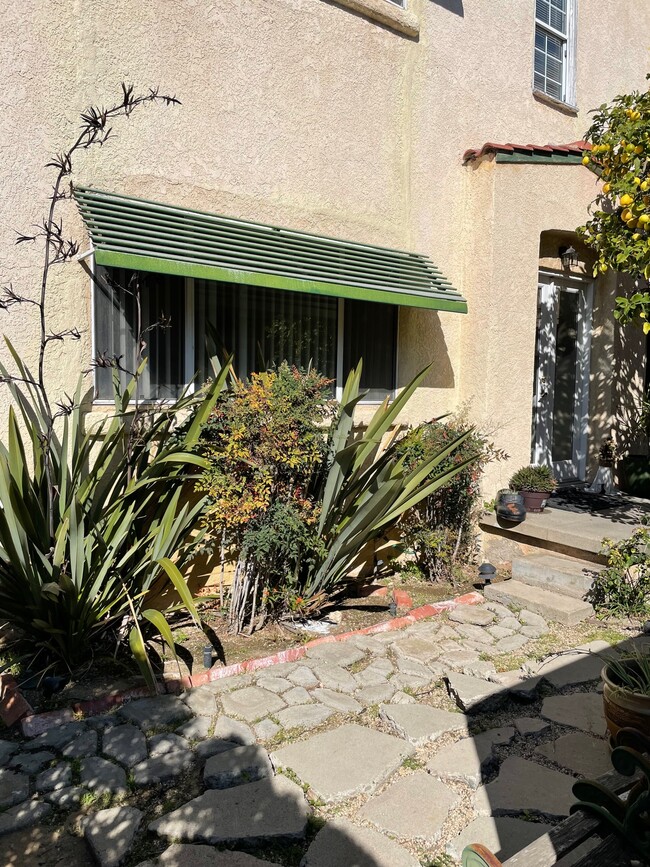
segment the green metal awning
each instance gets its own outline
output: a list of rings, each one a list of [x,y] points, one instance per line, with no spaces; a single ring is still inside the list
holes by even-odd
[[[74,193],[93,244],[96,262],[102,265],[221,281],[445,311],[467,312],[466,301],[426,256],[331,238],[238,220],[78,186]]]

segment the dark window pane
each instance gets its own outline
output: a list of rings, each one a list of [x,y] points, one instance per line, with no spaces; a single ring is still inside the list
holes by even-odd
[[[310,364],[328,378],[336,379],[337,299],[289,291],[195,280],[196,339],[197,361],[201,379],[208,376],[208,353],[205,348],[216,343],[217,355],[233,354],[236,374],[245,379],[251,372],[267,369],[284,361],[305,368]]]
[[[142,355],[150,361],[139,381],[139,396],[145,400],[173,399],[181,393],[185,380],[184,370],[185,278],[150,273],[134,272],[116,268],[97,268],[97,279],[95,289],[95,356],[118,357],[121,368],[120,379],[123,388],[136,370],[138,333],[142,335],[143,345]],[[96,371],[96,389],[98,399],[113,399],[112,369],[99,367]]]
[[[381,400],[395,388],[397,313],[397,306],[363,301],[345,300],[344,335],[344,363],[343,376],[344,382],[350,370],[362,359],[363,363],[361,387],[369,390],[366,400]]]

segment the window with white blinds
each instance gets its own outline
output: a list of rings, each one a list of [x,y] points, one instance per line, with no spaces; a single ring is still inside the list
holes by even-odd
[[[140,272],[99,266],[96,270],[93,310],[95,358],[118,359],[122,384],[126,384],[141,357],[149,359],[146,372],[140,383],[140,397],[145,400],[175,399],[188,381],[203,381],[211,375],[210,355],[233,355],[235,372],[241,379],[285,361],[305,369],[309,364],[333,381],[333,387],[340,388],[350,369],[363,359],[362,387],[368,391],[366,401],[375,402],[393,393],[396,383],[398,306],[269,288]],[[112,366],[96,365],[95,385],[97,401],[112,401]]]
[[[535,20],[534,79],[534,89],[554,99],[571,105],[575,105],[575,11],[576,0],[535,0],[536,5]]]

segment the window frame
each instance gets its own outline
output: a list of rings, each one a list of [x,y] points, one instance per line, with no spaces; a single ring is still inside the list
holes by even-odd
[[[547,23],[537,17],[537,0],[535,0],[533,42],[532,86],[533,94],[542,100],[560,106],[566,107],[577,111],[576,82],[577,28],[577,8],[578,0],[566,0],[566,33],[557,30]],[[562,81],[562,95],[560,99],[535,85],[535,42],[538,31],[551,36],[562,42],[564,46]]]
[[[185,325],[183,338],[184,370],[185,381],[191,394],[195,389],[194,377],[196,372],[195,357],[195,294],[193,277],[184,277],[185,305]],[[337,400],[341,399],[347,373],[343,370],[344,348],[345,308],[345,298],[338,298],[337,315],[335,396]],[[89,264],[90,270],[91,304],[91,344],[92,360],[96,358],[96,295],[97,289],[95,277],[96,271],[95,258],[91,255]],[[391,401],[396,397],[398,389],[399,349],[399,329],[400,309],[397,304],[395,331],[395,346],[393,376],[394,388],[387,392]],[[113,406],[113,401],[109,399],[93,397],[93,405],[98,407]],[[172,405],[174,400],[147,400],[141,399],[140,404]],[[359,401],[360,405],[369,406],[382,404],[381,399]],[[97,394],[96,370],[93,368],[93,391]],[[135,401],[129,403],[134,406]]]

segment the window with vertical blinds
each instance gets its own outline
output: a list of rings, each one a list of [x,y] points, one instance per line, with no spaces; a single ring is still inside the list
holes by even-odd
[[[94,295],[94,342],[96,359],[117,360],[122,388],[127,383],[144,357],[149,361],[139,383],[139,398],[151,400],[166,400],[178,397],[186,381],[183,348],[185,336],[185,279],[179,277],[128,271],[120,268],[97,268]],[[96,367],[96,389],[99,399],[113,399],[112,381],[113,368],[100,365]],[[138,335],[142,336],[138,353]]]
[[[173,399],[194,376],[201,383],[211,374],[210,355],[233,355],[235,371],[240,378],[279,364],[285,360],[303,369],[310,365],[340,386],[351,367],[363,359],[362,387],[368,390],[367,401],[381,400],[396,389],[397,306],[225,282],[176,277],[106,267],[98,269],[94,296],[95,354],[119,359],[123,383],[136,366],[139,330],[143,335],[142,354],[150,360],[139,393],[144,400]],[[96,390],[98,400],[112,400],[111,369],[96,368]]]

